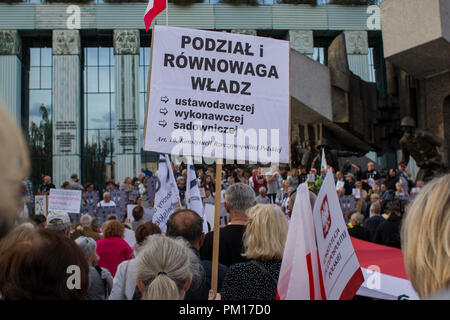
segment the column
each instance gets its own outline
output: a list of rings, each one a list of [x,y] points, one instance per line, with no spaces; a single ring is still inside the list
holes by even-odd
[[[313,30],[289,30],[288,33],[287,38],[290,42],[290,47],[295,50],[313,59],[314,49],[314,45]]]
[[[133,177],[137,175],[141,168],[141,152],[140,148],[139,119],[139,53],[140,45],[139,30],[114,30],[115,77],[115,122],[116,126],[115,139],[116,169],[115,180],[121,182],[127,177]]]
[[[80,57],[81,50],[80,43],[80,36],[78,30],[53,30],[53,82],[52,105],[53,111],[52,115],[53,129],[53,182],[58,187],[65,181],[69,180],[71,175],[75,173],[80,176],[81,170],[80,160],[81,148],[81,80]]]
[[[368,47],[368,35],[366,31],[344,31],[345,37],[348,63],[350,71],[351,71],[365,81],[370,81],[369,72]]]
[[[22,72],[21,53],[21,39],[17,30],[0,30],[0,99],[18,125],[20,125],[21,119],[21,82],[22,78],[21,76]]]

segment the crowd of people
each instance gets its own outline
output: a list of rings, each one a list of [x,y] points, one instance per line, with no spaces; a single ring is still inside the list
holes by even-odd
[[[0,225],[0,296],[5,300],[41,299],[46,300],[73,299],[115,300],[196,299],[275,300],[276,291],[296,188],[300,183],[307,183],[311,193],[318,193],[327,170],[318,173],[308,168],[271,168],[265,172],[261,167],[252,170],[229,168],[222,172],[224,206],[229,216],[229,223],[220,230],[218,281],[218,295],[211,291],[213,232],[203,233],[203,221],[200,213],[184,208],[186,172],[174,167],[182,205],[171,214],[166,224],[166,232],[162,233],[160,227],[152,222],[144,209],[152,207],[145,195],[145,174],[138,176],[136,182],[128,178],[121,186],[109,181],[107,188],[129,189],[128,194],[136,187],[139,193],[133,213],[134,223],[130,223],[127,217],[110,216],[101,224],[97,217],[84,213],[76,225],[67,212],[53,212],[46,217],[28,212],[28,216],[24,215],[24,203],[29,205],[32,201],[27,194],[28,183],[24,183],[29,168],[26,148],[20,133],[11,123],[0,127],[0,140],[5,150],[0,156],[0,165],[7,170],[1,178]],[[421,298],[429,298],[439,294],[447,298],[450,284],[449,244],[450,224],[450,175],[441,176],[423,186],[419,181],[414,186],[404,165],[384,176],[370,162],[365,171],[354,165],[334,172],[337,190],[350,235],[383,244],[403,248],[406,266],[413,286]],[[205,204],[215,197],[214,166],[197,172]],[[75,174],[62,188],[93,191],[93,184],[82,184]],[[53,186],[50,177],[45,176],[38,192],[45,195]],[[2,188],[14,181],[18,182],[16,188]],[[104,191],[102,201],[109,203],[108,191]],[[0,117],[7,119],[1,110]]]

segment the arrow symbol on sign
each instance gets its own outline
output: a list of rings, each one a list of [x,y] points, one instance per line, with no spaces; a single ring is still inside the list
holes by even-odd
[[[169,112],[168,111],[166,108],[161,108],[160,110],[160,114],[161,113],[165,115]]]
[[[169,100],[167,96],[163,96],[165,97],[161,97],[161,101],[165,103],[167,103]]]
[[[164,120],[161,121],[160,120],[158,124],[163,127],[165,127],[167,124],[168,123]]]

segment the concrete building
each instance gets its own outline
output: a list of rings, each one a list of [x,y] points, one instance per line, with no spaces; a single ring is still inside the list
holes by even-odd
[[[145,104],[150,53],[151,33],[145,33],[143,17],[147,3],[106,1],[85,1],[81,4],[65,3],[51,3],[31,0],[35,3],[0,4],[0,96],[29,139],[33,166],[33,182],[38,184],[41,172],[52,175],[55,185],[59,185],[76,172],[84,183],[91,182],[101,185],[107,177],[121,182],[126,176],[135,177],[142,167],[154,169],[157,161],[156,155],[142,151]],[[398,148],[394,142],[399,136],[391,134],[382,121],[399,121],[400,113],[393,109],[387,114],[382,114],[388,107],[382,101],[388,94],[383,42],[379,24],[379,10],[365,6],[322,5],[318,6],[279,4],[275,1],[266,1],[257,6],[237,6],[211,1],[184,6],[169,4],[169,25],[183,27],[243,33],[289,40],[292,48],[291,61],[291,140],[299,145],[308,140],[315,142],[326,136],[338,148],[355,151],[364,154],[370,151],[378,152],[385,165],[395,165]],[[156,24],[165,24],[164,12],[156,18]]]

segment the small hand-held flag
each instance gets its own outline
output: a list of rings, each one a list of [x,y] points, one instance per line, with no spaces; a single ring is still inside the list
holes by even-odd
[[[154,18],[165,9],[166,9],[167,4],[167,0],[149,0],[149,2],[145,13],[144,20],[146,28],[147,33],[149,29]]]

